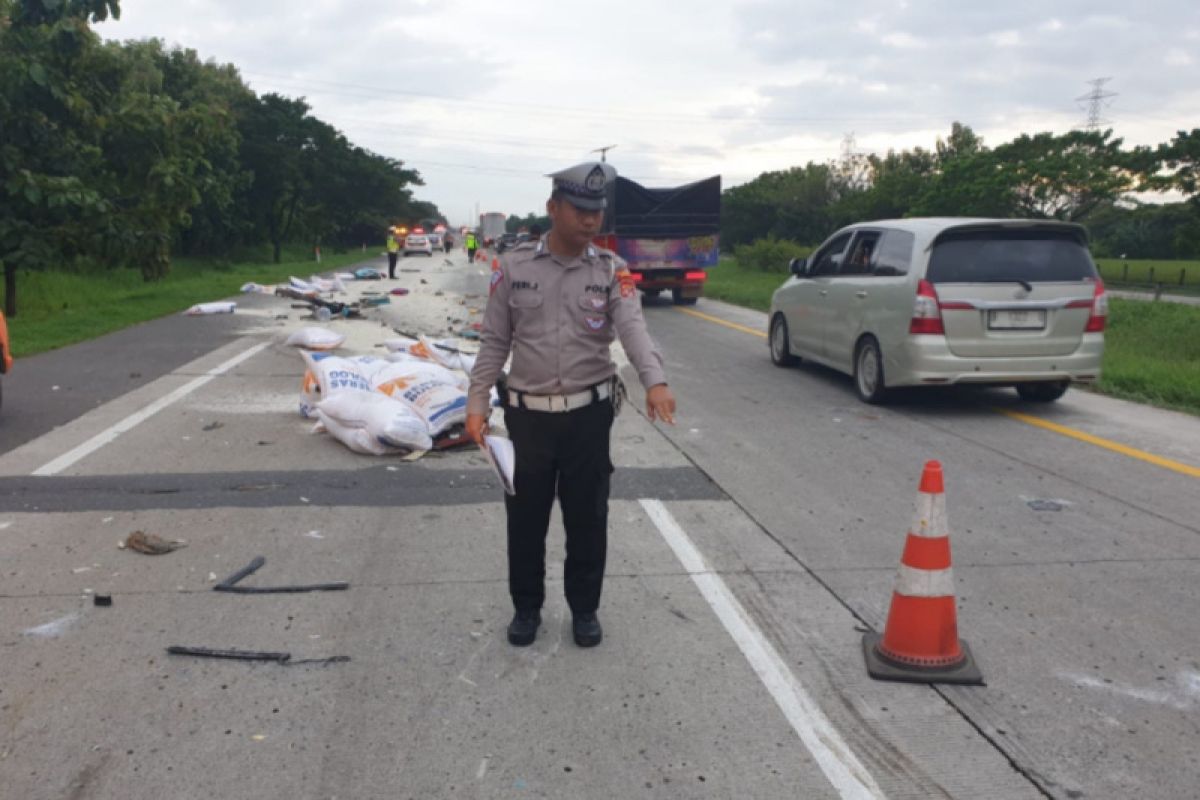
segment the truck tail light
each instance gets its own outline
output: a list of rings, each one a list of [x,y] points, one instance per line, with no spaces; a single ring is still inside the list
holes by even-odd
[[[631,272],[630,276],[634,283],[641,283],[644,279],[644,274],[637,272]]]
[[[707,277],[707,272],[700,270],[698,271],[689,271],[685,273],[685,280],[691,282],[704,282]]]
[[[913,313],[910,324],[910,335],[944,335],[945,331],[939,303],[939,299],[933,284],[926,280],[920,280],[915,299]]]

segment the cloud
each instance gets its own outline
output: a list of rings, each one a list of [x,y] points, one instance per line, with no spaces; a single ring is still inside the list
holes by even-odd
[[[435,202],[456,221],[468,221],[475,208],[523,213],[542,207],[548,184],[545,173],[595,156],[593,148],[616,143],[610,159],[622,173],[669,185],[721,172],[727,186],[761,172],[836,157],[844,134],[853,131],[862,150],[931,146],[957,119],[970,125],[994,146],[1022,132],[1067,130],[1083,121],[1089,80],[1106,75],[1112,97],[1102,111],[1130,143],[1158,143],[1195,124],[1200,69],[1193,54],[1200,39],[1200,6],[1186,0],[1098,9],[1091,0],[1058,0],[1051,13],[1043,0],[983,4],[944,0],[916,3],[870,0],[836,6],[814,0],[741,0],[700,4],[685,0],[611,0],[600,15],[579,20],[554,0],[526,0],[519,10],[478,0],[316,0],[299,6],[274,0],[122,0],[122,21],[97,26],[106,38],[158,37],[194,48],[204,57],[235,64],[256,90],[306,97],[319,117],[342,130],[354,142],[418,168],[427,182],[417,195]]]

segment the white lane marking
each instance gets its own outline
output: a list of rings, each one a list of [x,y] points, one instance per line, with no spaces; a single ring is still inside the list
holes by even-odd
[[[721,578],[709,568],[702,555],[660,500],[643,498],[640,503],[752,667],[840,797],[850,800],[879,800],[885,796],[872,777],[791,671]]]
[[[241,363],[269,346],[270,342],[264,342],[250,348],[141,409],[64,454],[33,471],[32,476],[50,476],[58,473],[99,449],[163,409]]]

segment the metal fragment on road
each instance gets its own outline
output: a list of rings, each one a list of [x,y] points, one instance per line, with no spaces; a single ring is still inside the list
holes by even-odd
[[[319,584],[266,587],[253,587],[236,585],[242,580],[262,567],[267,562],[264,556],[256,556],[249,564],[235,572],[214,586],[212,590],[235,593],[250,594],[285,593],[301,593],[315,591],[337,591],[349,589],[349,582],[336,582]]]

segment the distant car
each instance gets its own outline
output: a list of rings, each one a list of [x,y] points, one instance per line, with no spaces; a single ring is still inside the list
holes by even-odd
[[[1065,394],[1071,381],[1094,382],[1100,375],[1108,300],[1081,226],[1054,221],[944,218],[879,221],[853,225],[836,232],[808,258],[791,262],[792,277],[774,293],[770,310],[768,339],[772,361],[782,367],[803,357],[852,375],[859,398],[872,404],[884,400],[888,389],[899,386],[933,386],[962,383],[1013,386],[1026,401],[1051,402]]]
[[[440,250],[443,246],[443,235],[439,233],[431,233],[426,235],[433,250]]]
[[[423,253],[428,256],[432,256],[433,248],[427,235],[421,234],[411,234],[406,237],[404,248],[405,257],[411,253]]]
[[[2,312],[0,312],[0,374],[7,374],[11,371],[13,362],[11,354],[8,331],[5,318]],[[0,394],[0,404],[2,404],[2,394]]]
[[[517,244],[517,233],[507,232],[498,237],[496,241],[496,246],[497,252],[503,252],[513,247]]]

